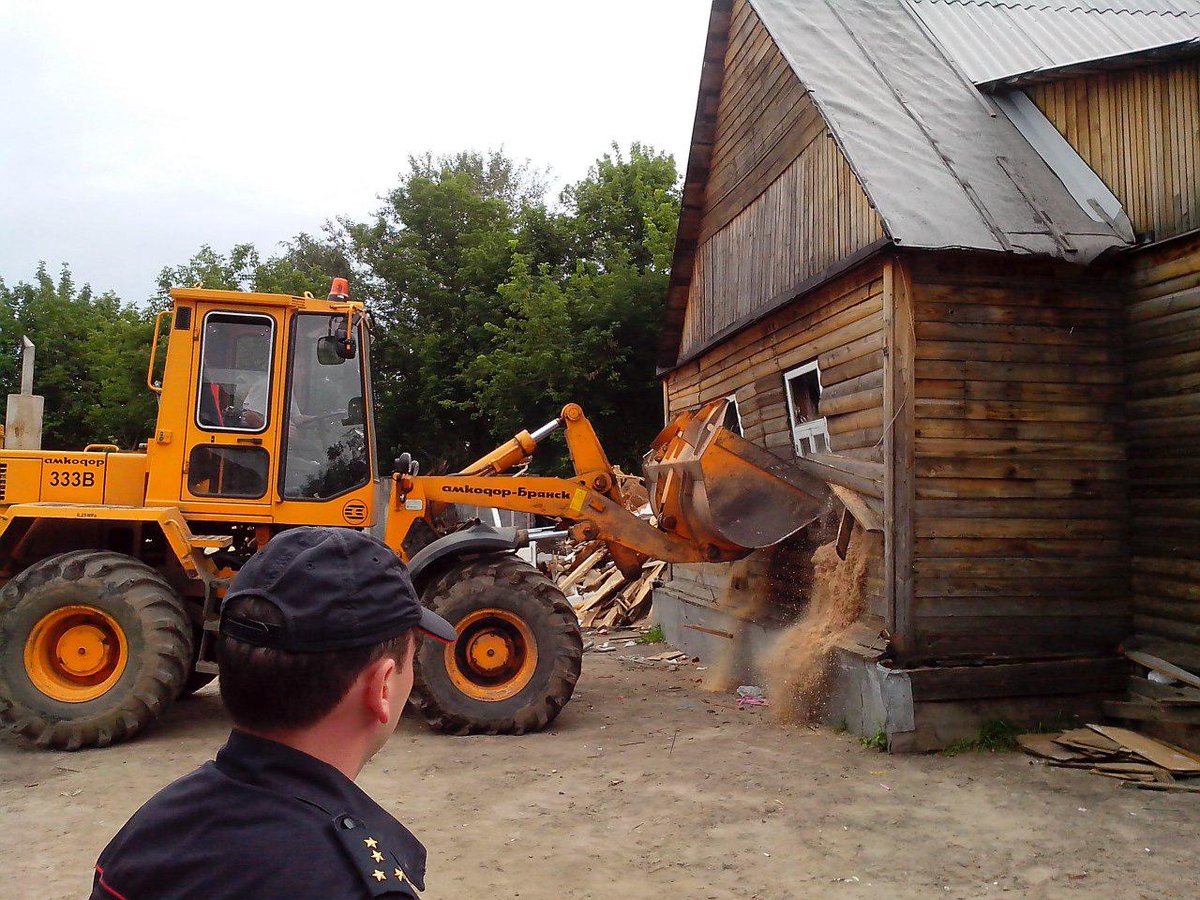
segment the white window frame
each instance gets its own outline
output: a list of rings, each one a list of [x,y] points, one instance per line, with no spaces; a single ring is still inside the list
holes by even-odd
[[[797,457],[809,456],[815,453],[830,453],[828,424],[825,416],[795,425],[796,413],[791,382],[811,372],[816,372],[819,392],[823,392],[818,362],[814,360],[783,373],[783,384],[787,404],[789,429],[792,435],[793,450]]]

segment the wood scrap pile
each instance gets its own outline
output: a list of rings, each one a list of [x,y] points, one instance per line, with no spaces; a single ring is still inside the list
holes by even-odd
[[[1144,789],[1200,793],[1200,756],[1174,746],[1120,727],[1090,724],[1086,727],[1053,734],[1024,734],[1017,741],[1025,752],[1042,760],[1049,766],[1082,769]]]
[[[1146,675],[1131,675],[1128,681],[1128,694],[1124,699],[1105,701],[1103,706],[1106,716],[1129,722],[1150,722],[1187,727],[1200,726],[1200,677],[1169,662],[1147,653],[1126,650],[1125,656],[1142,668]]]
[[[666,563],[648,562],[637,578],[628,579],[615,566],[604,543],[598,540],[575,545],[558,563],[557,585],[571,602],[583,627],[608,627],[632,625],[645,619],[650,611],[652,590]]]

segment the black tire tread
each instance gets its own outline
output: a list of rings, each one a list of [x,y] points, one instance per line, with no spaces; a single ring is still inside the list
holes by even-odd
[[[442,705],[423,677],[418,660],[414,660],[413,704],[435,730],[457,735],[486,734],[505,734],[518,735],[543,729],[555,718],[570,699],[582,668],[582,638],[576,614],[563,594],[542,572],[512,554],[483,557],[454,566],[430,583],[423,593],[423,603],[436,612],[451,598],[463,592],[477,593],[500,588],[536,597],[551,608],[550,616],[558,646],[547,649],[554,651],[554,665],[547,690],[506,719],[474,718],[448,709]]]
[[[11,724],[11,730],[33,740],[38,746],[66,750],[108,745],[129,739],[157,718],[181,692],[191,671],[192,633],[183,601],[157,571],[131,557],[111,551],[78,550],[47,558],[22,571],[0,591],[0,618],[14,610],[28,591],[52,580],[77,581],[86,578],[101,581],[108,595],[121,594],[143,623],[146,645],[142,669],[129,697],[123,703],[91,715],[75,719],[56,719],[16,701],[0,673],[0,719]],[[0,647],[0,653],[23,652],[23,648]]]

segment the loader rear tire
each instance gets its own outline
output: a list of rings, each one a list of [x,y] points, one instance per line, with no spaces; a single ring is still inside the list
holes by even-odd
[[[581,670],[582,642],[577,616],[561,592],[543,573],[510,553],[461,562],[430,583],[423,592],[423,602],[459,629],[459,640],[451,646],[426,638],[414,659],[413,703],[434,729],[455,734],[519,734],[540,730],[552,721],[570,699]]]
[[[18,574],[0,592],[0,718],[11,723],[14,731],[36,741],[39,746],[67,750],[106,745],[128,739],[158,717],[179,694],[191,669],[192,630],[183,601],[158,572],[137,560],[117,552],[75,551],[44,559]]]

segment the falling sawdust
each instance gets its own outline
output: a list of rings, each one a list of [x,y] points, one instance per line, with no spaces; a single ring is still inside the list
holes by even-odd
[[[729,693],[740,684],[747,671],[753,668],[753,654],[748,642],[747,626],[751,623],[764,622],[778,615],[800,615],[806,607],[806,598],[811,594],[814,581],[813,558],[814,550],[836,537],[841,508],[830,503],[819,518],[782,543],[758,550],[730,565],[724,588],[717,598],[717,605],[730,613],[734,624],[732,638],[724,642],[710,666],[703,684],[705,689],[718,693]]]
[[[725,588],[718,600],[719,606],[733,614],[737,621],[744,623],[757,620],[767,608],[769,592],[763,588],[778,548],[771,547],[756,552],[730,565]],[[745,624],[734,630],[732,639],[723,646],[709,668],[702,687],[715,693],[729,693],[738,686],[742,660],[745,650]]]
[[[808,607],[800,618],[781,632],[767,660],[768,695],[772,700],[772,714],[779,722],[790,723],[810,720],[818,714],[826,700],[832,649],[863,611],[868,570],[873,544],[860,528],[855,528],[844,561],[838,557],[833,542],[819,547],[813,555],[813,584]]]

